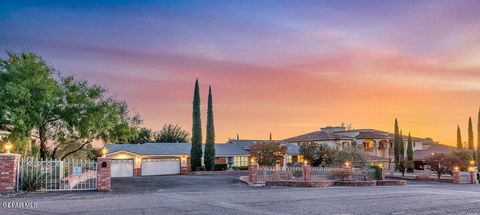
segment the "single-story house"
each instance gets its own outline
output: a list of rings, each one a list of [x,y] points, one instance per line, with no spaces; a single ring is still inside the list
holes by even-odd
[[[146,143],[144,144],[106,144],[105,147],[107,151],[106,157],[112,158],[112,177],[125,177],[151,175],[163,175],[178,174],[190,171],[190,154],[191,144],[187,143]],[[249,146],[257,142],[261,142],[263,140],[254,141],[246,140],[241,142],[228,142],[224,144],[215,144],[215,151],[216,153],[215,164],[226,164],[232,167],[247,167],[250,161],[249,154]],[[287,143],[282,143],[287,145],[288,149],[287,155],[290,160],[298,156],[298,147]]]

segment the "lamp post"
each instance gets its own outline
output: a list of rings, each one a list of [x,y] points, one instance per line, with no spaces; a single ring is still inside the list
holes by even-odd
[[[107,150],[104,148],[101,150],[102,158],[105,158],[107,153]]]
[[[10,154],[10,151],[12,147],[12,144],[10,142],[6,142],[4,145],[5,151],[6,154]]]

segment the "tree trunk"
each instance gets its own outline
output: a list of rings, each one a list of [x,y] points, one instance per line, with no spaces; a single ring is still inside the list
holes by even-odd
[[[60,160],[64,160],[67,157],[74,153],[75,153],[80,150],[88,144],[90,144],[93,140],[91,139],[89,140],[88,140],[85,142],[78,148],[74,150],[69,152],[62,156]]]
[[[48,155],[48,151],[46,137],[46,126],[40,126],[39,129],[40,148],[40,158],[42,159],[46,159]]]

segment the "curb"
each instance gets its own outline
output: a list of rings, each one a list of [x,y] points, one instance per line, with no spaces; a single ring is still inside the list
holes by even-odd
[[[240,175],[239,180],[242,182],[248,185],[248,186],[259,187],[263,187],[266,185],[264,184],[255,184],[251,183],[248,179],[248,176],[241,176]]]

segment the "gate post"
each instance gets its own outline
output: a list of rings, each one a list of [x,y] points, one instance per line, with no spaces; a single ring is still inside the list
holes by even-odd
[[[303,166],[303,180],[306,181],[310,181],[311,179],[311,166],[306,164],[304,165]]]
[[[458,168],[454,168],[453,173],[452,171],[453,184],[460,184],[460,170],[459,172]]]
[[[97,160],[97,191],[107,191],[107,192],[111,191],[111,158],[105,157],[98,157]]]
[[[21,156],[18,154],[0,154],[0,193],[9,193],[16,192],[17,188],[16,189],[17,181],[17,165]]]
[[[256,184],[258,181],[258,170],[259,168],[258,164],[254,163],[253,164],[249,164],[248,168],[249,170],[249,181],[254,184]]]

